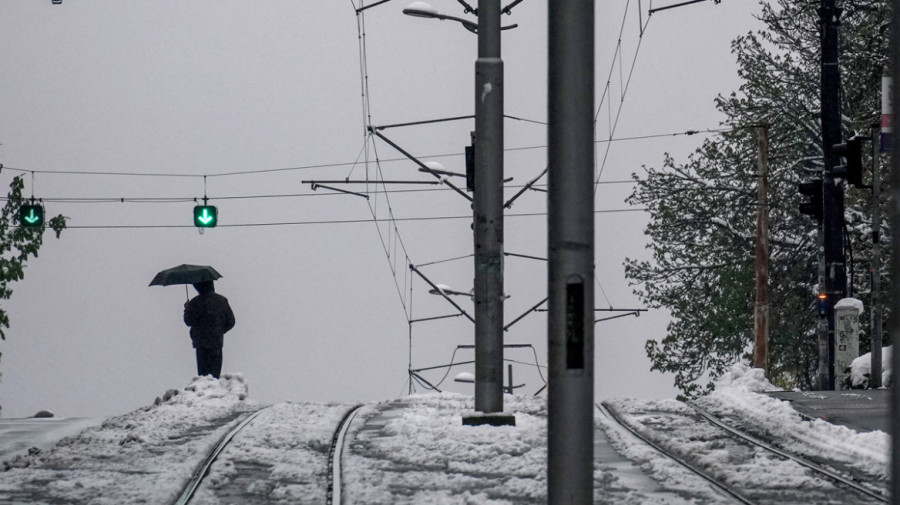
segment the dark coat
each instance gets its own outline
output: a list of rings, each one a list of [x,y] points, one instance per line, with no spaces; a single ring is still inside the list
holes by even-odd
[[[224,334],[234,327],[235,319],[227,299],[223,296],[211,291],[198,295],[185,304],[184,317],[185,324],[191,327],[190,334],[194,348],[222,348]]]

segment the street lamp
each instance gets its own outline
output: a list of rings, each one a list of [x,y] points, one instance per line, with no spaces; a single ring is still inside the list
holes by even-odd
[[[477,33],[478,26],[477,23],[461,18],[441,14],[432,6],[425,2],[417,1],[412,3],[402,10],[404,14],[415,17],[430,18],[441,20],[449,19],[460,22],[467,30],[473,33]]]
[[[464,19],[444,15],[425,2],[414,2],[404,9],[404,14],[441,20],[448,19],[458,21],[469,31],[478,35],[478,56],[475,66],[475,115],[473,221],[474,241],[474,283],[473,294],[475,319],[475,415],[462,417],[465,425],[515,425],[515,416],[503,412],[503,271],[503,146],[503,99],[504,95],[503,64],[501,57],[501,12],[498,0],[479,0],[477,24]]]
[[[429,294],[444,296],[460,296],[472,298],[475,296],[470,292],[461,292],[453,289],[449,286],[444,284],[436,284],[434,289],[429,290]]]
[[[461,23],[465,29],[473,33],[478,33],[478,24],[472,21],[462,18],[441,14],[432,6],[426,2],[417,1],[408,5],[402,12],[407,15],[415,17],[438,19],[439,20],[452,20]],[[517,23],[512,25],[504,26],[499,29],[505,30],[517,27]]]

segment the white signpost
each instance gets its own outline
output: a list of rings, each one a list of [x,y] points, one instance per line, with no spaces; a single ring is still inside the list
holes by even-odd
[[[836,303],[834,308],[835,312],[835,368],[834,372],[835,380],[835,390],[846,389],[849,382],[850,366],[853,360],[859,357],[859,340],[860,328],[859,317],[863,310],[863,304],[860,300],[853,298],[844,298]]]

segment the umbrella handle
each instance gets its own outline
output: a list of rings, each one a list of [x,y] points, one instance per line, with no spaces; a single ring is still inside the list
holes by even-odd
[[[187,284],[183,285],[185,286],[186,300],[188,301],[190,300],[188,290]]]

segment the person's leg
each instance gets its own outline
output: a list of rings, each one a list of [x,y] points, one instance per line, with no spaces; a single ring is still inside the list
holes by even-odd
[[[198,376],[202,377],[208,375],[212,375],[216,378],[218,373],[215,367],[215,359],[216,349],[214,349],[203,347],[198,347],[196,350],[197,358]],[[219,354],[219,367],[221,367],[221,352]]]
[[[207,374],[205,372],[206,368],[205,359],[204,355],[203,348],[197,346],[195,349],[196,354],[197,368],[197,376],[201,377]]]
[[[221,347],[217,348],[212,348],[207,350],[209,351],[208,362],[209,367],[208,369],[208,373],[212,374],[214,378],[218,379],[221,373],[223,358],[222,348]]]

